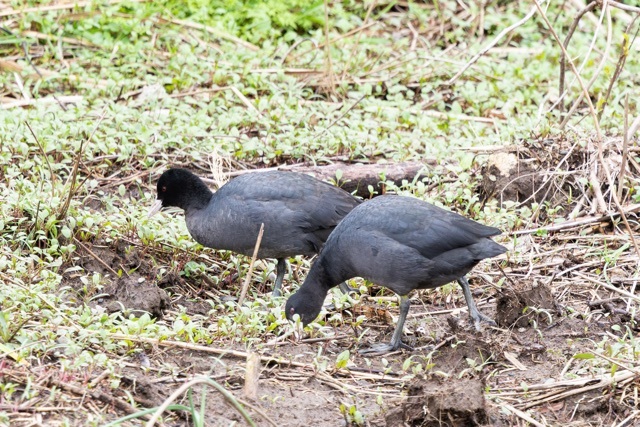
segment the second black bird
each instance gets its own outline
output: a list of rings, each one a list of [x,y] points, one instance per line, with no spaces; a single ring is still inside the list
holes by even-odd
[[[401,297],[399,318],[390,343],[377,345],[360,353],[378,354],[395,350],[404,345],[401,340],[403,325],[410,307],[408,295],[414,289],[434,288],[456,280],[462,287],[471,317],[478,328],[481,321],[496,324],[478,311],[472,297],[465,275],[483,259],[498,256],[507,250],[489,237],[501,234],[499,229],[483,225],[459,215],[414,198],[388,195],[365,202],[351,211],[333,231],[299,291],[289,298],[285,306],[286,316],[290,319],[298,313],[303,324],[308,324],[318,316],[329,289],[353,277],[362,277],[377,284],[390,288]]]

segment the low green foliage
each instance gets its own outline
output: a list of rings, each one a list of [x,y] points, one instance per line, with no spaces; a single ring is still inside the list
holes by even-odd
[[[191,20],[224,29],[252,42],[263,42],[270,39],[279,38],[292,39],[323,27],[324,23],[324,2],[316,0],[312,2],[297,0],[269,0],[265,1],[249,0],[228,0],[216,1],[194,0],[183,2],[172,0],[162,0],[154,3],[150,10],[161,16],[173,16],[179,19]]]

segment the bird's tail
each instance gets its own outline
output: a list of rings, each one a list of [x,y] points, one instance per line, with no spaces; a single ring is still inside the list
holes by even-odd
[[[478,261],[483,259],[490,258],[500,255],[506,252],[507,248],[495,242],[489,238],[486,238],[473,245],[470,249],[472,253]]]

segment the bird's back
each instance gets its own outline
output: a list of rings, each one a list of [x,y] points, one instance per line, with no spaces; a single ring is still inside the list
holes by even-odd
[[[406,294],[410,289],[436,287],[463,276],[481,260],[504,253],[507,249],[492,241],[489,237],[500,234],[500,230],[481,224],[414,198],[397,196],[380,196],[357,207],[339,224],[328,240],[321,254],[322,262],[336,274],[335,282],[358,276],[388,287],[400,294]]]
[[[289,172],[272,171],[242,175],[234,179],[220,188],[214,195],[210,204],[205,210],[187,215],[187,221],[191,234],[201,243],[212,248],[232,250],[249,256],[253,250],[260,226],[263,222],[265,228],[258,257],[282,258],[297,255],[312,255],[320,249],[330,233],[346,214],[359,204],[359,200],[343,190],[304,174]]]

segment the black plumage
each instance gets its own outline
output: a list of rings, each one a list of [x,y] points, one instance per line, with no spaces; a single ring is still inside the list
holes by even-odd
[[[495,324],[491,319],[481,314],[475,306],[465,275],[483,259],[497,256],[505,252],[506,248],[494,242],[490,237],[502,233],[497,228],[489,227],[415,198],[387,195],[365,202],[351,211],[333,231],[299,291],[288,299],[285,310],[289,320],[297,313],[305,325],[317,318],[329,289],[353,277],[360,277],[393,290],[401,297],[399,320],[390,344],[378,345],[364,353],[381,353],[397,349],[403,345],[401,339],[403,324],[409,309],[408,294],[415,289],[434,288],[456,280],[462,287],[471,317],[478,328],[481,321]]]
[[[149,212],[150,217],[163,207],[175,206],[184,210],[188,230],[193,238],[206,247],[228,250],[246,255],[252,255],[261,224],[264,224],[264,232],[258,254],[258,258],[274,258],[278,260],[276,281],[273,293],[278,296],[286,267],[286,258],[298,255],[310,256],[318,253],[331,232],[347,213],[361,202],[340,188],[301,173],[274,171],[244,174],[230,181],[213,193],[202,180],[188,170],[175,168],[165,171],[157,182],[158,199]]]

